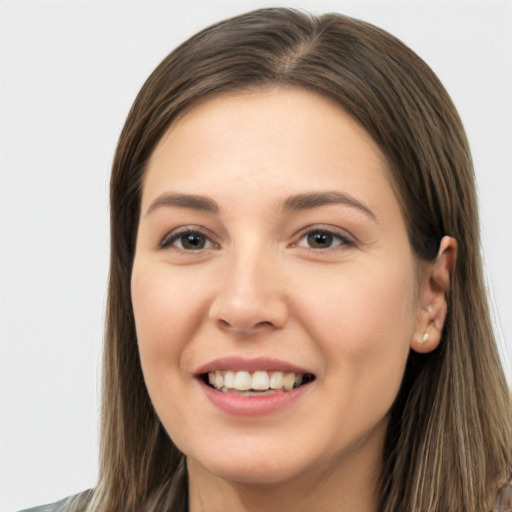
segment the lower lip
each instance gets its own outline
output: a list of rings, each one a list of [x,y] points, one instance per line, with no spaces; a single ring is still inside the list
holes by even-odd
[[[247,396],[221,392],[214,389],[200,381],[203,391],[212,404],[222,411],[230,415],[237,416],[251,417],[270,414],[284,409],[290,406],[302,397],[308,390],[311,384],[306,384],[293,390],[265,395]]]

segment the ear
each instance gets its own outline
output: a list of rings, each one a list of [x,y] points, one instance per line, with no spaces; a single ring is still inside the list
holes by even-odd
[[[440,343],[447,310],[447,298],[449,293],[451,277],[454,271],[457,255],[457,241],[452,237],[444,236],[441,241],[436,260],[425,269],[420,285],[418,301],[418,309],[415,330],[411,340],[411,348],[418,353],[428,353],[435,349]]]

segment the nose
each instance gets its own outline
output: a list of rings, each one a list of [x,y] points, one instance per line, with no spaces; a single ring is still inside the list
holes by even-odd
[[[242,335],[246,335],[267,330],[279,329],[285,326],[289,316],[289,310],[283,283],[283,277],[276,264],[271,262],[272,256],[266,258],[261,255],[257,256],[233,258],[223,275],[221,284],[210,306],[209,317],[219,328]]]

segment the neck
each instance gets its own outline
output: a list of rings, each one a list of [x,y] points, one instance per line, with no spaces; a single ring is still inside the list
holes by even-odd
[[[382,452],[385,430],[378,427],[354,448],[327,463],[319,463],[317,467],[310,469],[287,480],[273,483],[258,483],[236,482],[222,478],[212,473],[191,458],[187,460],[189,476],[189,512],[223,512],[227,510],[231,512],[281,512],[291,510],[295,512],[310,512],[315,509],[324,512],[378,512],[378,485],[382,463]]]

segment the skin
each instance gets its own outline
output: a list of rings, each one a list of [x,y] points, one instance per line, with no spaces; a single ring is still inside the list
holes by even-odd
[[[132,298],[142,366],[149,395],[164,426],[179,449],[187,455],[191,511],[293,510],[298,511],[376,511],[383,442],[390,408],[397,394],[410,348],[427,353],[438,345],[446,310],[446,295],[456,255],[456,242],[445,236],[435,265],[419,264],[412,254],[400,208],[390,183],[383,154],[365,131],[338,106],[316,94],[302,90],[278,88],[264,91],[232,93],[202,102],[175,121],[152,154],[143,183],[142,204],[132,279]],[[199,367],[222,356],[275,358],[305,368],[316,376],[301,397],[282,410],[249,418],[232,416],[211,405],[195,375]],[[303,208],[283,209],[283,203],[293,195],[327,192],[343,193],[357,202],[352,204],[336,202]],[[218,209],[208,212],[194,203],[161,199],[167,194],[194,195],[216,202]],[[183,245],[183,238],[171,236],[182,228],[199,232],[200,250]],[[327,235],[327,243],[312,246],[307,235],[316,229]]]

